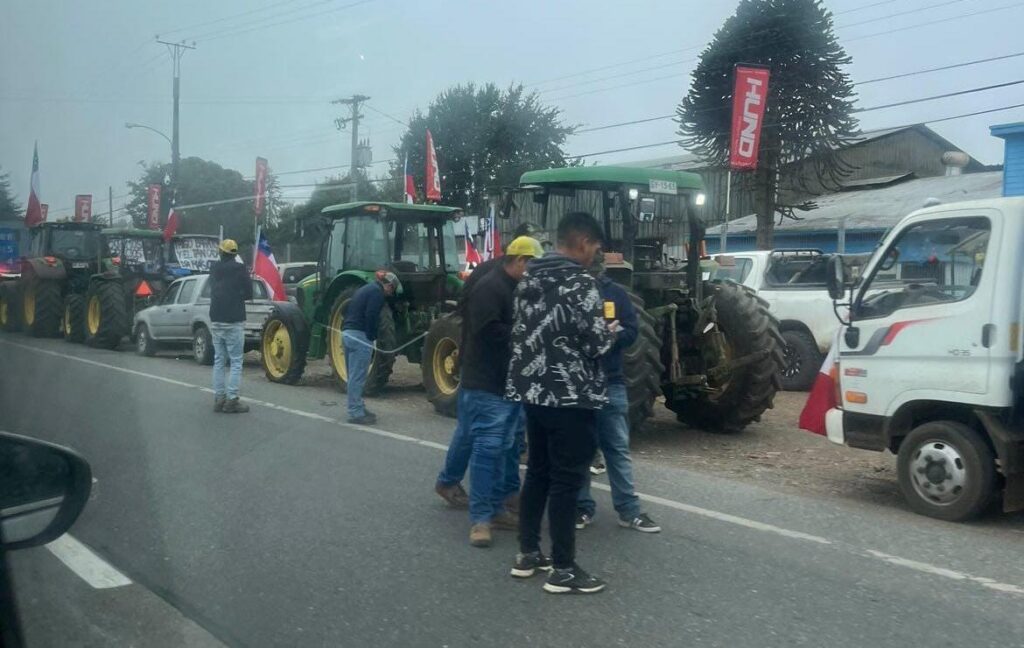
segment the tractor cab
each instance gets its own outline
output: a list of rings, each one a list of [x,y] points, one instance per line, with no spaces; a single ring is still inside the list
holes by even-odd
[[[100,271],[106,252],[105,238],[100,224],[78,222],[48,222],[30,229],[31,241],[28,252],[23,264],[36,265],[41,268],[62,266],[64,276],[69,284],[69,289],[73,292],[84,291],[90,275]]]
[[[111,265],[125,282],[127,287],[135,297],[148,303],[151,298],[160,295],[173,277],[168,274],[165,262],[165,245],[162,232],[155,230],[128,228],[110,228],[104,230],[108,255]]]

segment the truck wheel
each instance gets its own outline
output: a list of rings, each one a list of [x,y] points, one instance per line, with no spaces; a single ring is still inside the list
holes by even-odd
[[[675,412],[679,421],[691,426],[713,431],[734,432],[759,419],[762,413],[772,407],[774,397],[779,387],[779,372],[783,364],[782,339],[778,329],[778,322],[769,312],[767,303],[749,289],[730,281],[711,281],[704,284],[704,294],[713,298],[718,317],[718,325],[726,340],[726,360],[767,351],[762,357],[753,363],[742,366],[711,382],[708,389],[694,390],[675,386],[670,383],[663,384],[667,407]]]
[[[193,341],[192,346],[194,359],[198,364],[208,366],[213,364],[214,360],[214,350],[212,337],[208,329],[202,325],[198,325],[193,332]]]
[[[72,343],[82,343],[85,338],[85,301],[82,295],[74,294],[68,294],[64,300],[64,312],[62,320],[62,331],[65,340]]]
[[[330,327],[328,339],[328,349],[332,370],[342,390],[347,391],[347,376],[341,332],[344,320],[344,313],[350,300],[360,286],[353,286],[340,294],[336,299],[331,310]],[[392,372],[395,358],[394,354],[378,352],[374,349],[364,388],[364,395],[374,395],[381,392],[386,385]],[[385,304],[381,311],[376,346],[383,349],[395,349],[397,336],[393,315],[389,306]]]
[[[86,342],[91,346],[113,350],[117,348],[123,338],[129,334],[129,318],[125,291],[121,283],[116,281],[93,281],[90,286],[85,298]]]
[[[781,371],[781,382],[783,390],[792,391],[806,391],[811,387],[819,371],[823,359],[812,336],[807,332],[796,330],[788,330],[781,333],[785,344],[783,351],[784,355],[784,365]]]
[[[623,286],[638,314],[639,334],[637,340],[623,352],[623,371],[626,382],[629,405],[629,420],[631,433],[637,433],[646,419],[652,416],[655,400],[661,393],[661,380],[665,370],[661,360],[662,340],[656,329],[657,320],[645,310],[645,302],[638,294],[627,287]]]
[[[157,343],[150,335],[148,327],[145,323],[139,323],[135,332],[135,338],[136,350],[139,355],[150,357],[154,356],[158,349]]]
[[[59,335],[62,309],[62,302],[60,285],[57,281],[43,280],[32,277],[26,284],[22,290],[22,313],[21,320],[24,325],[24,330],[34,337],[53,337]]]
[[[443,415],[452,417],[456,415],[458,390],[460,381],[459,359],[462,317],[452,314],[436,319],[432,324],[425,338],[421,366],[423,381],[427,396],[437,412]]]
[[[911,509],[920,514],[948,521],[963,521],[975,517],[987,507],[993,496],[995,487],[995,462],[992,450],[978,432],[963,423],[951,421],[932,421],[914,428],[901,443],[898,455],[898,479],[900,490]]]
[[[275,307],[264,327],[261,344],[261,360],[267,379],[273,382],[292,385],[298,382],[303,374],[306,363],[309,338],[304,319],[300,321]]]
[[[16,332],[20,329],[18,316],[20,311],[18,307],[19,301],[17,298],[17,282],[11,281],[0,285],[0,329],[6,332]]]

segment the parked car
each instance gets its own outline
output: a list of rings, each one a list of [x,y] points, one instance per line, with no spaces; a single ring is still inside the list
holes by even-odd
[[[185,347],[191,344],[195,360],[201,364],[210,365],[214,361],[209,316],[210,292],[209,275],[199,275],[178,279],[169,286],[158,303],[138,312],[134,317],[133,336],[137,352],[141,355],[151,356],[163,347]],[[271,290],[263,279],[253,278],[253,291],[254,299],[246,304],[245,341],[245,351],[259,349],[264,324],[274,306],[271,296]]]
[[[317,271],[317,262],[290,262],[277,265],[286,291],[289,298],[294,298],[296,292],[296,288],[299,282]]]

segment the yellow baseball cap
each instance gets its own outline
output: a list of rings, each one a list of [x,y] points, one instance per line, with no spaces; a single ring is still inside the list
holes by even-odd
[[[223,252],[229,254],[237,254],[238,250],[238,246],[235,240],[231,239],[225,239],[220,242],[219,249]]]
[[[508,246],[505,253],[510,256],[520,256],[541,257],[545,253],[539,241],[529,236],[519,236],[512,241]]]

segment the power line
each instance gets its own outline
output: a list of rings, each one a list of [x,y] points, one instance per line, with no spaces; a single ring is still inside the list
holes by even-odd
[[[368,104],[365,104],[365,107],[374,112],[385,117],[398,124],[404,127],[408,126],[408,124],[395,117]]]
[[[942,23],[961,20],[972,17],[1020,7],[1024,4],[1020,2],[1015,3],[994,8],[972,12],[951,17],[892,29],[845,39],[845,43],[899,32]]]
[[[324,11],[261,25],[256,25],[248,28],[231,31],[215,32],[197,37],[196,40],[208,41],[225,37],[232,36],[277,26],[283,25],[305,20],[340,11],[353,8],[357,6],[373,2],[375,0],[357,0],[359,1],[338,7],[328,9]]]
[[[1024,51],[1010,54],[964,62],[933,68],[925,69],[912,72],[865,80],[853,83],[854,86],[865,85],[885,81],[903,78],[928,73],[958,68],[995,61],[1024,56]]]
[[[939,8],[945,6],[963,2],[966,0],[946,0],[946,1],[931,5],[910,10],[895,13],[884,16],[864,20],[859,22],[846,24],[841,26],[843,28],[853,27],[876,22],[898,17],[905,15],[918,13],[924,10]]]
[[[176,33],[223,22],[248,15],[272,9],[276,6],[280,6],[292,3],[298,0],[283,0],[283,1],[260,7],[243,12],[200,23],[193,24],[185,27],[181,27],[162,31],[161,34],[165,36],[169,34]]]
[[[1024,83],[1024,79],[1014,81],[969,89],[903,101],[864,108],[855,109],[851,112],[856,113],[867,112],[934,100],[979,92],[1017,85]]]
[[[839,15],[851,13],[883,5],[891,4],[899,0],[881,0],[883,1],[876,2],[866,5],[849,9],[843,11],[837,12],[833,15]]]

